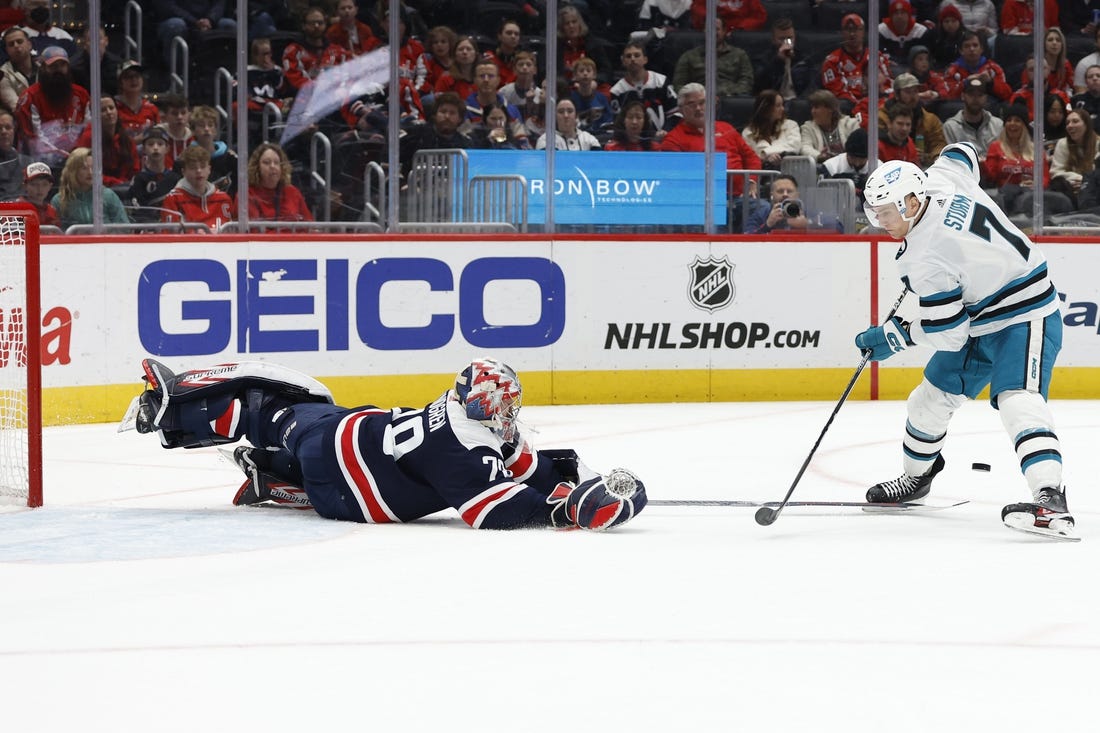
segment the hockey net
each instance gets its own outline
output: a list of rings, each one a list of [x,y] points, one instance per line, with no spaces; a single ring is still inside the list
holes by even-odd
[[[37,217],[32,209],[0,203],[0,504],[38,506],[42,504],[41,435],[41,382],[39,246]]]

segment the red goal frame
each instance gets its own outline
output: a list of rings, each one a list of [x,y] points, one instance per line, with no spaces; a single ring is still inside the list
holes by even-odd
[[[24,313],[23,335],[26,358],[27,420],[28,442],[28,491],[26,505],[31,508],[43,505],[42,440],[41,313],[40,231],[37,211],[32,206],[16,203],[0,203],[0,216],[11,216],[22,217],[24,221],[24,258],[26,290],[23,301]]]

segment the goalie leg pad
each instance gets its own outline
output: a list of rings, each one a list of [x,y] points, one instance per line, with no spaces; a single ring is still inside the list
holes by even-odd
[[[245,362],[186,372],[176,375],[156,360],[146,359],[142,362],[149,388],[138,400],[135,417],[135,427],[140,432],[158,432],[165,448],[195,448],[234,442],[247,435],[255,441],[261,430],[261,413],[266,407],[270,411],[305,402],[333,404],[331,393],[319,382],[303,374],[281,366],[257,362]]]

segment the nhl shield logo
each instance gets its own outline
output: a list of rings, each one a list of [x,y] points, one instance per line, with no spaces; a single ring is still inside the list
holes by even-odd
[[[720,259],[709,257],[704,260],[697,256],[689,268],[690,275],[689,290],[689,299],[695,307],[712,313],[730,304],[734,298],[736,293],[733,277],[734,266],[725,256]]]

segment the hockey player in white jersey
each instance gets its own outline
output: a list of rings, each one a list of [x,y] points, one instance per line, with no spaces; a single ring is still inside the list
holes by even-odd
[[[1068,511],[1063,483],[1060,446],[1046,399],[1053,367],[1063,336],[1056,291],[1049,278],[1046,259],[979,186],[980,169],[976,151],[968,142],[947,146],[926,173],[911,163],[891,161],[874,170],[864,188],[868,220],[902,242],[895,258],[904,285],[919,298],[919,316],[909,324],[897,316],[856,336],[856,345],[877,362],[918,343],[937,350],[925,367],[923,380],[908,398],[903,450],[903,475],[876,485],[867,492],[868,501],[912,501],[928,495],[933,477],[945,467],[941,452],[952,415],[968,398],[973,399],[988,385],[1032,495],[1032,501],[1008,505],[1001,511],[1005,525],[1038,534],[1073,537],[1074,518]]]

